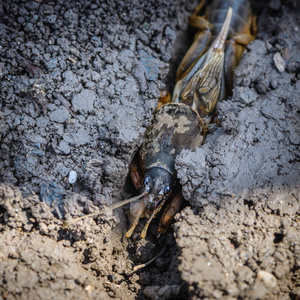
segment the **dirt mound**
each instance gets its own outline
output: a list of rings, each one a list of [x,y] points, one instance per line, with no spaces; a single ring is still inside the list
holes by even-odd
[[[164,88],[164,81],[171,87],[178,60],[189,44],[184,45],[182,37],[188,40],[187,20],[197,1],[150,1],[141,3],[137,1],[61,1],[55,2],[31,1],[24,3],[16,0],[0,4],[0,76],[1,80],[0,123],[0,279],[0,293],[4,299],[50,299],[54,298],[127,299],[184,299],[191,298],[296,299],[300,297],[299,192],[299,98],[300,94],[299,5],[293,1],[253,2],[254,11],[264,10],[258,21],[258,39],[249,45],[235,74],[233,97],[220,103],[219,115],[222,128],[212,127],[204,145],[193,152],[185,152],[178,157],[176,166],[185,197],[191,204],[177,216],[173,229],[159,239],[155,236],[157,223],[152,223],[146,240],[139,237],[140,224],[131,239],[126,239],[127,220],[124,208],[78,222],[66,230],[62,228],[62,219],[91,213],[131,195],[131,184],[127,177],[129,165],[142,141],[145,130],[150,123],[160,90]],[[69,171],[77,171],[76,183],[69,183]],[[148,262],[157,255],[152,263],[136,271],[132,267]]]

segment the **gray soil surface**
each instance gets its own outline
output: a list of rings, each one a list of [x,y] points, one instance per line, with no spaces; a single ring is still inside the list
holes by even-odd
[[[252,1],[254,12],[259,14],[257,39],[248,46],[235,73],[233,96],[219,104],[220,128],[212,126],[203,147],[183,152],[177,157],[176,168],[188,206],[177,216],[174,224],[164,237],[156,238],[157,221],[153,222],[145,239],[139,237],[143,221],[129,240],[124,236],[128,226],[126,207],[75,223],[67,230],[62,228],[62,220],[94,212],[135,194],[128,176],[129,165],[142,142],[146,128],[150,124],[160,90],[174,86],[174,71],[191,41],[192,30],[188,27],[188,18],[198,1],[15,1],[0,2],[0,183],[0,294],[3,299],[290,299],[300,299],[300,166],[299,162],[300,126],[300,4],[293,0]],[[77,171],[77,181],[70,185],[68,178],[71,170]],[[136,271],[132,268],[147,262],[159,254],[152,263]]]

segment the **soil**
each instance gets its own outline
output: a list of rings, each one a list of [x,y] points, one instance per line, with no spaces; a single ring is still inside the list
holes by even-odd
[[[142,142],[146,128],[150,124],[160,91],[174,86],[174,71],[191,42],[193,31],[188,25],[188,19],[197,1],[50,1],[15,1],[0,2],[0,75],[1,81],[0,132],[0,294],[3,299],[294,299],[300,299],[300,228],[299,224],[300,198],[299,154],[300,134],[299,118],[300,110],[300,4],[293,0],[252,1],[253,9],[258,16],[258,36],[247,48],[235,73],[233,95],[219,104],[220,127],[212,126],[203,146],[193,151],[182,152],[177,158],[176,167],[188,206],[177,214],[172,228],[163,236],[156,238],[157,220],[151,224],[146,239],[140,238],[139,233],[143,227],[142,221],[130,240],[124,236],[128,226],[125,207],[91,218],[84,219],[66,229],[62,229],[62,220],[91,213],[135,194],[128,176],[129,165]],[[77,171],[76,183],[69,183],[69,171]],[[148,262],[157,255],[152,263],[135,271],[134,267]]]

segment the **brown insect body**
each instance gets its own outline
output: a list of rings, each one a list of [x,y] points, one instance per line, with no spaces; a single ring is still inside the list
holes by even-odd
[[[147,130],[144,141],[139,153],[141,166],[145,173],[146,171],[156,167],[166,170],[172,177],[176,177],[176,173],[174,163],[176,157],[184,148],[193,149],[203,143],[203,137],[201,119],[197,113],[187,105],[171,103],[164,106],[156,112],[151,127]]]
[[[177,72],[177,81],[173,95],[173,102],[179,102],[184,103],[194,108],[208,125],[211,120],[211,116],[216,113],[217,102],[224,99],[232,90],[233,73],[247,44],[254,39],[250,31],[252,23],[252,17],[249,0],[216,0],[206,7],[205,18],[197,15],[202,9],[206,1],[201,1],[190,20],[191,25],[201,29],[196,35],[195,40],[188,51],[180,65]],[[228,16],[230,7],[233,12]]]
[[[149,220],[142,234],[144,237],[151,221],[160,210],[177,183],[175,165],[176,156],[184,149],[193,149],[201,145],[204,139],[201,117],[190,107],[184,104],[179,104],[171,103],[163,106],[156,112],[151,126],[147,129],[144,141],[139,152],[139,158],[140,164],[143,174],[143,188],[142,192],[145,193],[145,197],[137,202],[132,204],[130,213],[131,217],[131,223],[135,225],[130,228],[134,229],[140,217],[146,216]],[[131,235],[133,231],[128,231],[127,236]]]
[[[152,124],[147,130],[143,143],[139,152],[139,167],[135,161],[131,168],[131,175],[133,182],[142,196],[137,202],[131,203],[129,215],[130,228],[126,234],[127,238],[131,236],[141,217],[149,218],[140,236],[145,237],[149,224],[169,198],[173,198],[164,212],[157,233],[164,233],[170,224],[175,214],[180,208],[183,197],[176,177],[175,162],[176,156],[184,149],[191,150],[201,145],[204,141],[208,126],[216,109],[217,102],[225,97],[225,90],[230,88],[230,80],[225,80],[225,73],[231,76],[239,58],[240,54],[236,53],[243,44],[237,44],[238,48],[224,49],[227,43],[228,32],[232,35],[242,32],[242,36],[249,28],[249,19],[251,14],[248,1],[236,1],[232,0],[226,1],[216,0],[205,10],[208,20],[197,16],[198,11],[192,16],[200,19],[200,37],[198,36],[183,60],[177,72],[177,83],[174,90],[172,102],[161,107],[155,112]],[[197,9],[201,9],[204,4],[202,0]],[[210,38],[218,33],[217,37],[210,42]],[[241,18],[236,14],[242,12]],[[251,38],[247,36],[249,42]],[[212,26],[209,21],[213,22]]]

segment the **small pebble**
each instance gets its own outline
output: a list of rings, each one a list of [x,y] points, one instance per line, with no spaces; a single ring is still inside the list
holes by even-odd
[[[269,84],[271,84],[271,88],[274,89],[276,89],[278,85],[278,81],[276,79],[272,79],[271,83]]]
[[[77,172],[73,170],[71,170],[69,174],[69,178],[68,179],[70,184],[74,184],[76,182],[77,178]]]
[[[91,293],[94,289],[95,288],[91,285],[86,285],[88,286],[85,286],[84,290],[88,292],[89,293]]]
[[[39,229],[41,234],[43,235],[47,235],[49,231],[47,225],[45,223],[41,222],[40,224],[39,222]]]
[[[258,278],[263,281],[264,284],[269,288],[270,288],[274,289],[277,285],[277,281],[276,277],[272,274],[268,272],[264,271],[259,271],[257,274],[257,278]]]
[[[286,65],[286,64],[281,55],[277,52],[274,56],[273,59],[276,67],[280,73],[284,72]]]

